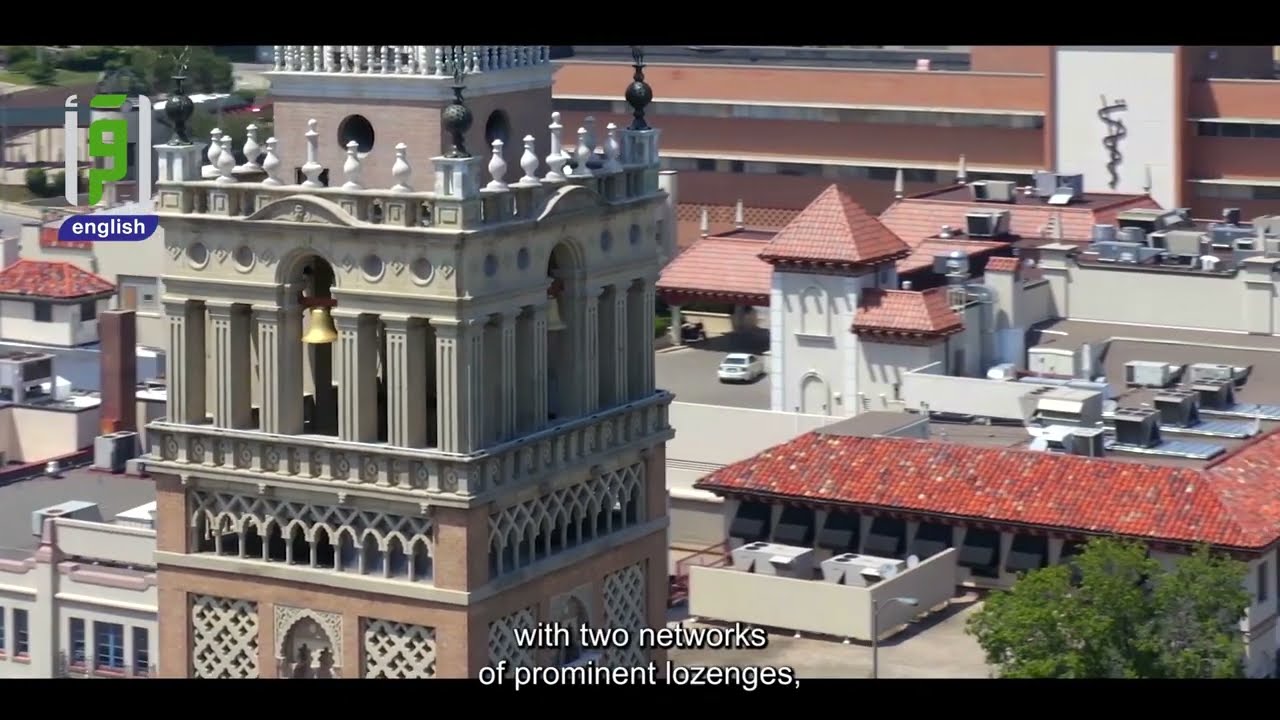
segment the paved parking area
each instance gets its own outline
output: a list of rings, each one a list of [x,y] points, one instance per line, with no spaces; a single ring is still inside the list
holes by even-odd
[[[767,375],[750,384],[721,384],[715,372],[723,358],[730,352],[759,352],[758,348],[751,347],[740,349],[731,345],[727,338],[715,338],[698,345],[688,345],[659,352],[656,356],[655,371],[658,386],[674,393],[678,402],[728,406],[768,410],[770,405],[770,383]]]
[[[974,595],[955,599],[949,608],[882,642],[879,651],[879,678],[989,678],[991,674],[981,649],[973,638],[964,633],[965,621],[982,605]],[[869,678],[873,658],[869,644],[853,643],[846,645],[836,639],[796,638],[786,634],[773,634],[765,650],[673,650],[668,654],[672,662],[682,665],[743,666],[780,666],[793,668],[798,679],[827,678]]]

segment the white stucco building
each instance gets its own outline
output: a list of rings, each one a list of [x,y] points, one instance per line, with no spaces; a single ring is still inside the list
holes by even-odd
[[[19,260],[0,271],[0,340],[58,347],[74,347],[98,342],[98,314],[108,309],[116,287],[99,276],[66,262],[27,260]]]

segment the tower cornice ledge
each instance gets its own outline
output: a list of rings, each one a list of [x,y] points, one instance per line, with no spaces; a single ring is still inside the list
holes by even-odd
[[[395,100],[434,103],[447,103],[453,100],[453,76],[398,74],[347,73],[304,71],[271,71],[263,74],[270,80],[272,96],[278,98],[292,97],[308,99],[340,99],[346,101],[373,100]],[[466,75],[467,94],[473,97],[522,91],[550,87],[556,68],[552,63],[482,72],[471,72]]]

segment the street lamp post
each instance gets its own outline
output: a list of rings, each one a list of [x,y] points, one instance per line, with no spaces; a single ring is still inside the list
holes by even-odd
[[[872,646],[872,679],[878,679],[879,622],[879,615],[882,610],[892,604],[899,604],[911,607],[915,607],[919,605],[918,599],[911,597],[894,597],[878,601],[873,599],[872,612],[871,642]]]

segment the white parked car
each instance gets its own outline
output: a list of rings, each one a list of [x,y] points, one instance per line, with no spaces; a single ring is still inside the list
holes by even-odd
[[[733,353],[726,356],[718,368],[718,377],[721,382],[751,382],[765,374],[764,364],[760,357],[753,355],[738,353]]]

